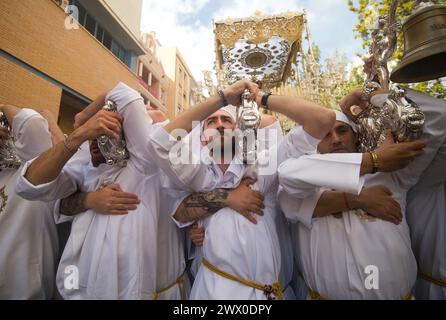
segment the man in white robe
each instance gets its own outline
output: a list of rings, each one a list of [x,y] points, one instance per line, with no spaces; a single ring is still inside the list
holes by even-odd
[[[166,176],[162,175],[161,179],[163,188],[160,193],[160,204],[158,226],[157,263],[156,290],[151,297],[156,300],[175,300],[186,299],[190,290],[190,285],[184,275],[185,269],[184,246],[184,232],[177,227],[171,217],[181,202],[182,197],[187,196],[171,190],[169,182]],[[66,198],[62,199],[58,214],[65,219],[72,219],[72,217],[90,209],[104,215],[126,215],[137,209],[135,203],[129,204],[130,199],[138,199],[136,195],[123,192],[119,185],[113,184],[94,192],[78,192]],[[147,112],[155,125],[165,125],[168,121],[162,112],[151,110]],[[72,158],[65,168],[72,176],[81,175],[82,166]],[[96,160],[102,163],[106,161],[94,145],[92,157],[99,156]],[[94,175],[98,173],[91,164],[92,161],[88,161],[88,176]]]
[[[51,136],[48,130],[48,123],[39,113],[30,109],[21,109],[7,105],[1,105],[0,109],[6,116],[11,126],[14,137],[14,146],[23,165],[18,169],[2,169],[0,175],[0,299],[52,299],[54,291],[56,263],[58,248],[57,230],[52,215],[53,203],[47,203],[39,201],[35,202],[24,200],[16,194],[15,189],[21,170],[25,162],[39,155],[52,146]]]
[[[308,286],[311,298],[340,299],[397,299],[410,298],[418,268],[410,244],[409,229],[405,219],[406,195],[408,189],[416,183],[421,173],[430,162],[437,149],[442,129],[438,125],[445,116],[445,112],[422,104],[426,96],[409,90],[408,97],[421,106],[426,115],[427,121],[423,138],[427,142],[426,151],[405,169],[393,171],[398,168],[397,162],[401,161],[402,168],[415,156],[420,154],[419,149],[424,145],[418,141],[381,147],[381,151],[389,148],[387,154],[380,152],[380,169],[388,173],[369,174],[370,168],[363,172],[365,166],[370,166],[371,159],[368,154],[316,154],[319,143],[314,144],[313,154],[285,162],[279,169],[279,173],[282,189],[279,193],[279,198],[282,208],[289,219],[298,223],[293,227],[298,265]],[[328,152],[354,152],[353,144],[348,147],[336,141],[339,145]],[[387,95],[378,95],[371,99],[375,105],[382,105]],[[318,217],[317,212],[323,208],[324,200],[326,209],[333,211]],[[380,199],[382,203],[374,203],[372,199]],[[335,215],[337,209],[344,214]],[[407,161],[404,161],[404,153],[407,153]]]
[[[293,256],[293,249],[291,241],[291,233],[289,224],[285,217],[276,204],[273,205],[277,210],[274,221],[277,229],[278,238],[280,243],[281,269],[279,276],[279,281],[281,285],[285,300],[295,300],[296,298],[292,284],[293,280],[294,263]],[[259,146],[267,150],[280,144],[284,138],[281,126],[275,117],[272,116],[262,115],[262,118],[258,134]],[[192,248],[193,255],[192,270],[192,275],[195,278],[202,261],[203,256],[201,250],[205,236],[205,231],[200,222],[201,227],[196,225],[191,229],[190,236],[194,245]],[[234,189],[234,197],[241,197],[240,201],[251,199],[244,193],[249,185],[249,182]],[[230,206],[234,211],[240,211],[242,204]],[[228,113],[235,122],[235,115],[228,111]],[[251,207],[248,204],[247,208]]]
[[[59,144],[40,157],[26,165],[22,172],[17,190],[19,194],[28,199],[58,199],[63,198],[76,191],[79,186],[82,192],[96,191],[104,184],[117,183],[123,190],[136,194],[141,201],[136,210],[127,215],[101,215],[91,209],[74,217],[71,233],[60,263],[57,274],[57,286],[63,298],[68,299],[151,299],[156,289],[158,212],[159,208],[160,172],[152,161],[145,145],[152,129],[143,100],[138,93],[124,84],[120,83],[106,95],[105,99],[115,101],[119,115],[113,112],[99,111],[101,104],[94,110],[88,110],[89,116],[84,117],[85,123],[77,128],[63,144]],[[95,170],[101,170],[100,174],[89,175],[87,169],[82,176],[71,176],[63,167],[84,141],[94,139],[101,135],[107,135],[113,138],[118,138],[122,126],[130,156],[125,167],[117,165],[111,166],[102,164]],[[72,282],[73,269],[77,271],[78,281]]]
[[[446,300],[446,203],[445,199],[446,193],[446,135],[440,131],[432,134],[444,137],[439,140],[438,151],[433,150],[435,156],[429,166],[422,174],[419,181],[409,192],[407,198],[407,208],[406,213],[409,226],[411,231],[412,247],[416,258],[418,262],[418,276],[415,289],[415,295],[416,299],[423,299]],[[421,97],[421,105],[431,108],[439,112],[446,107],[446,100]],[[446,127],[446,120],[443,116],[438,124],[438,128],[442,128]],[[440,117],[439,113],[433,116]]]

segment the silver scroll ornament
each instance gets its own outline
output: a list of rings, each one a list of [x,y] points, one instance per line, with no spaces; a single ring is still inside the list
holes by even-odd
[[[8,130],[9,134],[8,138],[1,140],[0,145],[1,143],[0,150],[0,169],[18,169],[21,165],[21,161],[17,154],[14,143],[14,139],[10,125],[4,113],[0,111],[0,126]]]
[[[116,165],[125,166],[129,158],[129,154],[126,146],[126,142],[124,137],[121,132],[119,139],[115,139],[111,138],[106,135],[102,135],[97,138],[98,146],[108,165]],[[108,100],[105,105],[102,109],[106,111],[118,112],[116,105],[113,101]]]
[[[240,155],[242,162],[246,165],[256,164],[257,158],[257,153],[258,147],[257,136],[260,125],[261,117],[258,106],[255,102],[250,100],[251,93],[247,89],[242,95],[242,103],[237,112],[237,118],[236,125],[238,134],[237,139],[238,155]]]
[[[379,89],[391,90],[387,100],[381,108],[373,105],[369,102],[365,110],[359,114],[356,120],[358,131],[358,136],[359,148],[361,152],[368,152],[373,151],[380,147],[386,139],[387,131],[390,129],[397,142],[403,142],[410,139],[416,139],[422,136],[425,120],[425,116],[418,105],[406,97],[406,91],[402,88],[398,87],[389,89],[390,78],[388,67],[388,61],[392,59],[397,48],[397,35],[402,25],[396,19],[396,11],[399,1],[393,0],[391,4],[388,16],[379,18],[376,27],[372,31],[372,43],[369,50],[372,59],[371,70],[367,76],[366,82],[363,91],[364,100],[368,100],[371,93]]]

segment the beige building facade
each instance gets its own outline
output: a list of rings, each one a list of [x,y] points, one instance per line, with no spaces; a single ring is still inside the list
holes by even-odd
[[[8,103],[23,107],[31,107],[38,110],[49,109],[56,117],[63,130],[69,133],[72,129],[73,117],[98,95],[110,89],[121,80],[142,94],[148,102],[151,93],[141,84],[137,74],[138,70],[138,57],[147,53],[139,40],[139,26],[141,19],[142,0],[125,1],[111,0],[77,0],[73,1],[29,0],[19,1],[0,1],[0,87],[0,103]],[[70,5],[65,13],[64,8]]]
[[[168,113],[167,104],[168,85],[169,85],[159,54],[158,49],[160,45],[154,32],[141,34],[141,42],[146,50],[146,54],[138,58],[138,75],[141,84],[148,92],[146,105],[150,109],[160,110],[166,114]]]
[[[197,103],[196,94],[196,90],[198,90],[197,82],[195,80],[189,68],[181,54],[176,47],[160,47],[158,50],[160,59],[165,70],[168,84],[167,95],[167,100],[168,118],[173,119],[186,110],[192,107]]]

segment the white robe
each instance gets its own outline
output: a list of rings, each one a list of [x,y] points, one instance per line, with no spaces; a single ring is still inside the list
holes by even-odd
[[[205,228],[205,238],[203,246],[203,257],[216,267],[240,278],[246,279],[263,284],[272,284],[279,280],[281,260],[280,246],[275,223],[276,213],[276,195],[278,183],[275,168],[272,174],[261,174],[264,167],[260,167],[258,181],[253,187],[265,195],[265,208],[263,217],[256,216],[258,224],[254,225],[245,218],[230,208],[224,208],[203,221]],[[191,192],[209,191],[218,188],[233,188],[238,186],[245,175],[247,169],[236,156],[227,170],[224,174],[211,158],[206,159],[206,164],[202,164],[198,161],[187,164],[169,162],[169,151],[179,144],[163,129],[154,131],[151,141],[152,153],[157,154],[159,166],[170,176],[171,180]],[[219,299],[226,300],[253,299],[266,299],[265,294],[258,290],[220,276],[201,265],[192,288],[191,299]],[[282,151],[277,152],[277,148],[260,152],[259,159],[273,159],[275,154],[279,156],[275,163],[281,158]],[[181,151],[193,157],[193,153],[185,146]],[[283,141],[292,140],[292,134]]]
[[[435,156],[429,166],[422,174],[420,180],[410,191],[407,197],[407,218],[411,233],[413,251],[418,261],[419,271],[437,279],[441,279],[446,282],[446,184],[446,136],[444,132],[446,125],[446,118],[440,114],[446,109],[446,101],[421,95],[416,102],[423,106],[423,110],[428,114],[431,121],[435,117],[438,124],[439,131],[434,134],[440,138],[438,148],[432,148],[429,152]],[[415,298],[420,299],[446,299],[446,287],[436,285],[418,277],[415,290]]]
[[[177,190],[172,185],[166,176],[162,174],[162,189],[160,195],[160,208],[158,226],[158,244],[157,248],[158,252],[157,261],[157,292],[170,287],[169,289],[159,293],[157,300],[180,300],[183,298],[188,298],[191,285],[186,274],[185,247],[186,237],[184,229],[178,227],[173,217],[177,209],[188,194]],[[182,284],[176,282],[181,276]]]
[[[95,191],[104,183],[114,182],[119,184],[123,190],[136,194],[141,201],[137,209],[124,216],[105,216],[89,210],[75,217],[73,221],[71,233],[64,251],[57,274],[57,286],[63,298],[68,299],[151,299],[156,289],[157,249],[157,235],[160,181],[160,172],[151,160],[146,144],[152,127],[141,96],[134,90],[121,83],[108,93],[106,99],[112,99],[117,105],[118,111],[124,119],[123,128],[130,156],[126,167],[100,165],[96,170],[104,170],[100,175],[94,174],[90,175],[87,169],[81,178],[80,189],[85,192]],[[19,182],[18,190],[22,196],[32,199],[50,198],[54,199],[63,198],[77,190],[79,178],[71,176],[69,171],[64,168],[55,181],[35,187],[24,178],[25,168]],[[76,266],[79,272],[79,288],[65,287],[65,281],[70,275],[65,268],[70,266]]]
[[[370,221],[362,219],[353,212],[344,212],[341,219],[331,216],[320,218],[313,218],[313,212],[321,195],[325,190],[336,189],[352,193],[359,193],[363,185],[368,186],[384,185],[391,190],[396,201],[400,204],[403,216],[406,208],[406,191],[417,182],[421,173],[429,164],[433,156],[431,151],[437,147],[439,138],[438,131],[446,130],[438,126],[442,121],[432,116],[444,117],[446,109],[436,109],[431,114],[429,108],[424,108],[417,93],[410,91],[408,96],[421,105],[427,116],[424,138],[428,144],[425,154],[417,159],[406,168],[390,174],[381,173],[365,176],[365,181],[359,177],[362,154],[345,154],[311,155],[287,161],[278,169],[282,188],[279,194],[279,200],[282,208],[289,219],[294,222],[299,222],[293,227],[298,264],[309,288],[330,299],[399,299],[411,292],[416,278],[417,267],[410,243],[409,229],[405,219],[399,226],[382,220]],[[376,266],[379,271],[379,290],[368,290],[365,285],[367,276],[366,270],[367,266]],[[384,97],[380,96],[374,103],[383,102]]]
[[[20,167],[18,170],[8,169],[0,171],[0,199],[1,203],[0,220],[0,299],[52,299],[54,290],[56,262],[58,247],[58,240],[56,227],[52,215],[54,203],[45,203],[40,201],[32,202],[23,199],[16,194],[15,189],[20,172]],[[19,157],[24,162],[37,156],[52,146],[51,139],[46,120],[33,110],[23,109],[13,118],[12,127],[15,139],[15,146]]]

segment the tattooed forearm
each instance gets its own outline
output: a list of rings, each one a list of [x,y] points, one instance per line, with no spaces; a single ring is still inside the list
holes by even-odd
[[[211,215],[215,213],[221,209],[227,207],[227,199],[229,195],[229,190],[221,189],[217,189],[209,192],[203,192],[195,193],[186,198],[179,207],[175,215],[175,219],[181,222],[185,223],[202,219]]]
[[[86,211],[87,209],[85,206],[85,199],[87,195],[87,193],[83,193],[83,192],[78,191],[60,201],[60,208],[59,210],[61,214],[68,216],[74,216]]]

